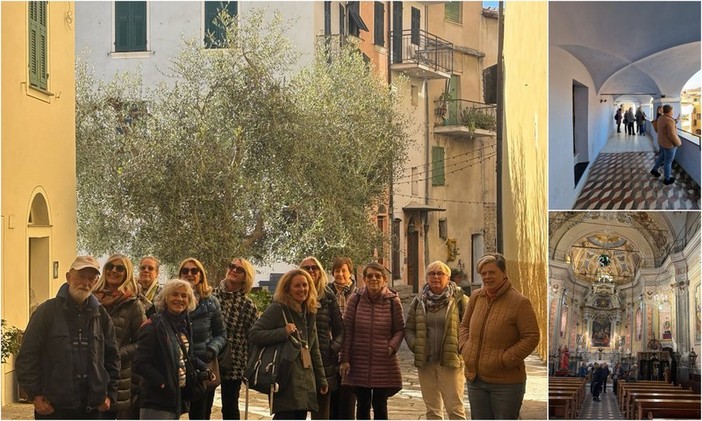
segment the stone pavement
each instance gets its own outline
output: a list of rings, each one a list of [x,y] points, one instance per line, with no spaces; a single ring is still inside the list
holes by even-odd
[[[413,364],[413,356],[404,342],[399,352],[403,377],[403,390],[388,400],[388,410],[390,419],[416,420],[426,419],[424,406],[418,381],[417,369]],[[547,419],[547,372],[546,365],[536,355],[532,355],[526,360],[528,378],[524,399],[519,419]],[[254,420],[271,419],[266,396],[256,391],[250,391],[249,404],[249,418]],[[33,405],[25,403],[14,403],[2,407],[0,419],[33,419]],[[211,419],[221,419],[221,403],[218,388]],[[242,418],[244,415],[244,391],[242,390],[240,401],[240,407]],[[469,416],[470,408],[466,392],[465,399],[467,416]],[[188,419],[187,413],[180,419]]]

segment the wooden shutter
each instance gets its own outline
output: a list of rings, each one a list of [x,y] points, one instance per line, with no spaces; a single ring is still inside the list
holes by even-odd
[[[432,149],[432,186],[443,186],[445,182],[444,163],[444,147],[433,146]]]
[[[217,17],[222,9],[225,9],[228,15],[232,17],[237,16],[238,12],[238,2],[234,1],[225,2],[221,1],[205,1],[205,48],[220,48],[224,46],[226,33],[225,29],[217,24]],[[211,39],[207,34],[212,34]]]
[[[412,7],[411,10],[411,43],[416,45],[420,45],[420,21],[421,17],[419,9]]]
[[[384,46],[384,3],[377,1],[374,4],[374,45]]]
[[[324,35],[328,36],[331,35],[331,1],[325,0],[324,3]]]
[[[29,60],[29,73],[30,85],[46,90],[48,88],[47,37],[47,1],[32,1],[28,2],[29,20],[29,52],[28,56]]]
[[[115,52],[146,51],[146,1],[115,1]]]
[[[451,1],[445,3],[445,20],[450,21],[456,23],[461,23],[461,1]]]
[[[346,18],[344,6],[341,4],[339,4],[339,32],[342,36],[346,34],[345,29],[345,20]]]

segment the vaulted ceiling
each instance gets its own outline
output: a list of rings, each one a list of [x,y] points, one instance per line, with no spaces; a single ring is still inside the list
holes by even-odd
[[[551,47],[562,48],[582,63],[592,77],[598,95],[614,94],[615,99],[621,96],[643,95],[677,97],[685,84],[700,68],[700,2],[631,2],[627,1],[613,2],[558,2],[549,3],[549,34]]]

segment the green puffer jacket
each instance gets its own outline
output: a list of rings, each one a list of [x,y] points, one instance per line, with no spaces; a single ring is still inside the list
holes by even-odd
[[[446,314],[445,328],[443,335],[440,366],[449,367],[462,367],[464,363],[458,348],[459,327],[464,311],[467,306],[468,299],[460,288],[456,288],[455,293],[449,299]],[[409,348],[414,354],[414,362],[416,367],[423,367],[430,356],[427,347],[427,333],[426,310],[425,304],[421,299],[422,293],[420,292],[411,303],[408,313],[404,331],[405,340]]]

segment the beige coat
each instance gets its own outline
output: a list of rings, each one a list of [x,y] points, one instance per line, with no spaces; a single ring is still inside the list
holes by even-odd
[[[657,128],[658,138],[658,142],[661,147],[667,149],[672,149],[670,148],[681,146],[682,142],[677,134],[677,129],[675,121],[671,116],[664,114],[658,118]]]
[[[473,382],[478,375],[486,383],[505,384],[526,383],[526,372],[524,359],[533,352],[539,342],[540,336],[536,315],[530,301],[510,285],[512,284],[508,279],[494,298],[490,299],[483,288],[472,294],[459,329],[459,350],[465,362],[465,373],[468,380]]]

